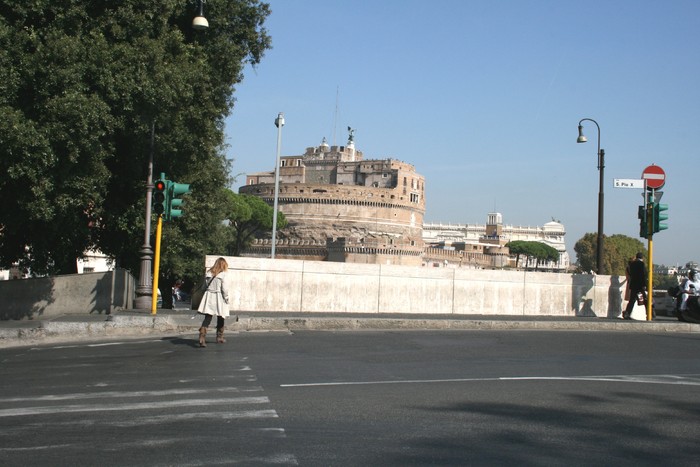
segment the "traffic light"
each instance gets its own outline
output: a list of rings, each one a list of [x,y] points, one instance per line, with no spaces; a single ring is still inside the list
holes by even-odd
[[[182,211],[178,208],[183,204],[183,200],[179,197],[185,194],[190,193],[189,184],[185,184],[168,181],[168,201],[165,219],[170,220],[182,216]]]
[[[668,215],[664,212],[668,210],[668,205],[666,204],[655,203],[653,207],[653,232],[656,233],[662,230],[668,229],[668,225],[665,223],[660,222],[668,219]]]
[[[156,214],[161,215],[165,213],[168,202],[168,195],[167,186],[168,184],[166,180],[158,180],[154,182],[153,203],[153,210]]]
[[[640,221],[640,237],[644,238],[648,238],[648,228],[647,213],[646,206],[640,205],[638,208],[638,218]]]

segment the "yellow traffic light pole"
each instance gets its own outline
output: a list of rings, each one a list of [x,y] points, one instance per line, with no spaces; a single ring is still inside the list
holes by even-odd
[[[160,252],[161,243],[162,223],[162,214],[159,214],[157,224],[155,244],[155,250],[153,274],[153,285],[151,309],[151,314],[155,315],[157,312],[157,304],[158,284],[159,274]]]
[[[651,203],[647,203],[647,221],[648,243],[648,271],[647,269],[648,277],[647,292],[646,309],[647,321],[652,321],[653,286],[653,206]],[[653,197],[653,189],[652,191],[652,199]]]

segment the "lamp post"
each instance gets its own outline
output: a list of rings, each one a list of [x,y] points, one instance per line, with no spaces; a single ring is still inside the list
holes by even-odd
[[[146,204],[144,242],[139,252],[141,256],[139,282],[135,290],[136,294],[134,305],[134,309],[150,309],[152,298],[152,281],[151,272],[153,253],[150,243],[150,224],[152,203],[153,181],[153,162],[155,123],[152,122],[151,129],[149,158],[147,171],[146,190]]]
[[[136,287],[134,305],[134,309],[150,309],[152,305],[152,290],[153,286],[152,275],[152,267],[153,251],[150,244],[152,199],[153,186],[153,159],[155,127],[155,121],[151,121],[151,129],[149,158],[147,171],[146,188],[146,198],[145,221],[144,243],[139,251],[141,260],[138,285]],[[204,0],[197,0],[199,8],[197,16],[193,19],[192,26],[194,30],[202,30],[208,28],[208,22],[204,16],[203,9]]]
[[[275,124],[278,129],[277,148],[275,174],[274,199],[273,206],[273,219],[272,234],[271,255],[271,259],[275,259],[276,245],[277,215],[278,209],[278,195],[279,189],[280,167],[281,134],[282,128],[285,123],[283,112],[280,112],[275,120]]]
[[[604,150],[600,148],[600,128],[598,124],[595,120],[588,118],[584,118],[579,121],[578,128],[579,135],[577,139],[577,143],[583,143],[587,142],[587,138],[583,134],[583,129],[582,122],[589,121],[596,125],[598,132],[598,159],[599,181],[598,208],[598,222],[597,245],[597,256],[596,260],[597,274],[603,274],[603,262],[604,240],[603,234],[604,226],[604,169],[605,165],[604,160]]]

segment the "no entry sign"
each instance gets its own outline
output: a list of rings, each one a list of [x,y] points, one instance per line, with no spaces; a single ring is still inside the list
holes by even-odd
[[[652,164],[644,169],[642,175],[642,179],[646,181],[647,189],[659,189],[663,187],[665,183],[666,176],[664,170],[660,167]]]

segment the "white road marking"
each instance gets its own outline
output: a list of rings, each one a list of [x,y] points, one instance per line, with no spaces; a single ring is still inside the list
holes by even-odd
[[[4,409],[0,410],[0,417],[21,416],[60,413],[91,412],[110,411],[149,410],[178,407],[188,407],[230,404],[258,404],[269,403],[269,397],[243,397],[219,399],[190,399],[175,401],[155,401],[138,403],[105,405],[65,405]]]
[[[101,398],[154,397],[159,397],[175,395],[202,394],[202,388],[195,389],[175,389],[159,391],[144,391],[122,392],[117,391],[63,394],[26,397],[0,398],[0,403],[10,402],[33,401],[47,401],[96,399]],[[207,389],[208,392],[224,393],[231,392],[236,393],[259,392],[263,391],[262,387],[257,386],[248,388],[228,387]]]
[[[162,415],[147,417],[140,417],[133,419],[121,421],[108,421],[99,424],[122,427],[128,427],[159,424],[173,422],[209,419],[227,420],[242,419],[280,418],[276,411],[272,409],[267,410],[247,410],[237,411],[201,413],[185,413],[169,415]]]
[[[700,374],[691,374],[687,375],[619,375],[597,376],[574,376],[552,377],[543,376],[511,377],[473,378],[436,379],[422,380],[390,380],[368,381],[322,382],[314,383],[282,384],[279,386],[285,388],[304,387],[343,386],[360,385],[416,384],[467,382],[501,381],[532,380],[589,381],[628,382],[635,383],[681,385],[700,386]]]

